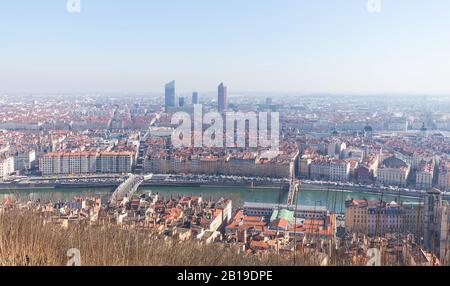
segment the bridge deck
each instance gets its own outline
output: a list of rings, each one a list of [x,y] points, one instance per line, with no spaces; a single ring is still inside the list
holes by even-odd
[[[299,191],[300,182],[298,181],[292,181],[290,184],[289,189],[287,205],[292,205],[296,203],[294,202],[296,193]]]
[[[137,190],[142,183],[147,179],[151,179],[151,175],[149,176],[145,176],[131,175],[128,179],[119,186],[114,192],[111,198],[110,203],[111,205],[116,206],[126,197],[130,198]]]

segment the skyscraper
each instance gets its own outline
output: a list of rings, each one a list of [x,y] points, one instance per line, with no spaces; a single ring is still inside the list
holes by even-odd
[[[179,97],[179,107],[184,107],[185,105],[185,98],[183,97]]]
[[[171,81],[165,85],[165,109],[167,113],[170,107],[175,107],[175,81]]]
[[[193,106],[194,104],[198,104],[199,103],[198,92],[193,92],[192,97],[192,102]]]
[[[227,99],[227,88],[222,82],[218,87],[218,111],[221,112],[225,111],[227,107],[228,104]]]

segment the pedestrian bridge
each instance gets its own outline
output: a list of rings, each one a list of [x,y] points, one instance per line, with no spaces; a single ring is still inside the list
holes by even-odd
[[[144,175],[146,176],[138,175],[130,175],[126,181],[125,181],[119,186],[117,188],[112,195],[110,201],[110,206],[118,206],[122,201],[125,197],[130,199],[144,181],[152,179],[153,175],[154,174],[149,174],[151,175]]]
[[[295,202],[296,193],[300,191],[300,184],[301,184],[299,180],[292,180],[290,183],[288,197],[287,205],[293,205],[297,202]]]

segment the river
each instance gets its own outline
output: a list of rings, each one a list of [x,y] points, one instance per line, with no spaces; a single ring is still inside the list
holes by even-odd
[[[245,202],[284,203],[287,201],[287,193],[280,194],[280,189],[255,189],[235,187],[143,187],[138,191],[143,192],[156,192],[165,198],[181,196],[201,195],[206,199],[218,199],[222,197],[233,200],[234,207],[240,207]],[[298,204],[305,205],[327,206],[330,211],[343,212],[345,208],[345,201],[351,199],[360,199],[377,200],[381,199],[381,195],[375,194],[360,193],[347,191],[320,191],[302,190],[298,196]],[[68,200],[76,196],[88,196],[106,194],[113,192],[113,188],[81,188],[77,189],[69,188],[67,189],[43,189],[12,191],[0,191],[0,201],[12,196],[18,196],[35,200],[40,199],[46,201],[50,200],[54,201],[63,200]],[[403,202],[417,202],[418,198],[403,197],[399,200]],[[390,202],[398,199],[397,197],[384,195],[383,200]]]

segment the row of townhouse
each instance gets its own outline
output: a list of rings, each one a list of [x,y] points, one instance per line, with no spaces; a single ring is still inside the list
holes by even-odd
[[[423,203],[403,203],[400,205],[395,202],[388,203],[378,200],[371,201],[365,200],[350,200],[346,202],[345,217],[345,228],[347,232],[355,233],[359,233],[371,236],[384,236],[389,233],[404,234],[413,234],[419,239],[423,239],[421,243],[425,250],[434,252],[441,261],[450,261],[450,254],[448,250],[450,246],[449,239],[449,235],[450,207],[447,201],[443,200],[443,194],[439,189],[431,188],[425,192]]]
[[[262,162],[255,159],[248,160],[236,159],[225,159],[214,157],[194,157],[189,159],[185,158],[171,158],[167,157],[159,158],[153,158],[149,157],[144,162],[144,170],[148,173],[159,173],[163,174],[172,173],[209,174],[214,174],[260,177],[289,178],[292,171],[293,164],[290,160],[280,161],[275,160]]]
[[[376,180],[378,183],[386,185],[392,185],[406,187],[410,174],[415,172],[415,178],[413,177],[415,184],[415,188],[425,190],[435,186],[444,191],[449,190],[450,188],[450,165],[444,158],[438,165],[434,159],[420,161],[420,163],[416,164],[415,171],[409,163],[395,156],[392,156],[385,159],[379,164],[375,174]]]
[[[415,172],[415,187],[419,189],[427,189],[436,185],[443,190],[448,190],[450,187],[450,163],[442,159],[439,168],[438,177],[436,180],[435,168],[436,164],[434,159],[420,161],[413,170],[410,164],[397,155],[383,156],[376,154],[367,155],[361,162],[351,159],[345,159],[341,160],[328,156],[324,156],[318,155],[313,152],[304,154],[298,161],[298,172],[299,178],[304,179],[322,180],[345,181],[352,179],[365,183],[371,183],[375,181],[380,184],[406,187],[409,179],[412,172]]]
[[[360,200],[350,200],[346,202],[345,217],[345,228],[347,232],[360,233],[368,235],[384,235],[388,233],[421,233],[422,227],[421,220],[421,216],[423,212],[423,207],[419,204],[404,204],[400,205],[395,202],[388,203],[378,200],[374,201]]]

